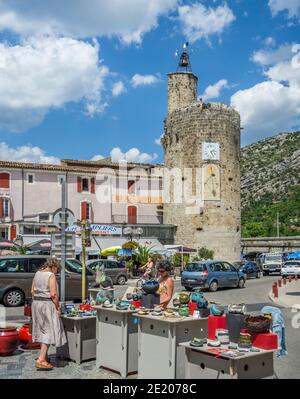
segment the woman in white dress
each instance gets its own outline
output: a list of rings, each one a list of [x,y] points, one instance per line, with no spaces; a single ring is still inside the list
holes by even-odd
[[[41,344],[41,348],[40,353],[35,365],[39,369],[52,369],[53,365],[49,362],[48,351],[50,345],[54,345],[57,347],[62,346],[67,342],[61,319],[60,318],[60,310],[58,288],[56,277],[59,267],[57,260],[53,258],[49,258],[41,268],[37,271],[33,280],[31,294],[32,292],[32,320],[33,324],[32,333],[32,340]]]

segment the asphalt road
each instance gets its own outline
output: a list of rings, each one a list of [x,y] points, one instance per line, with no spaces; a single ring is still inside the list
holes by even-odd
[[[274,281],[278,280],[278,276],[271,276],[258,279],[251,279],[247,280],[245,288],[241,289],[223,289],[214,293],[206,292],[205,295],[208,300],[218,302],[224,305],[228,305],[232,303],[246,303],[248,311],[260,311],[262,307],[268,304],[274,306],[267,296]],[[283,358],[275,358],[275,369],[279,378],[291,378],[300,379],[300,349],[299,340],[300,324],[298,328],[292,328],[292,319],[295,315],[291,310],[282,308],[285,321],[287,347],[289,354]],[[6,309],[8,315],[13,315],[17,318],[19,313],[21,319],[18,321],[22,322],[23,308],[13,309]],[[115,297],[121,296],[125,293],[127,286],[115,286]],[[180,279],[175,282],[175,291],[180,292],[183,288],[180,283]],[[0,306],[0,316],[4,309]]]

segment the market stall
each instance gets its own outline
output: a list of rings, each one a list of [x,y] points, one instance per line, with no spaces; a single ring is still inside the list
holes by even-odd
[[[139,320],[138,351],[139,355],[138,360],[138,378],[144,379],[154,378],[165,379],[184,378],[184,371],[185,353],[184,348],[179,346],[180,343],[192,340],[195,336],[201,338],[207,337],[207,318],[198,319],[193,317],[179,316],[175,314],[169,317],[164,312],[162,316],[146,315],[141,315],[137,313]]]
[[[96,360],[96,368],[103,367],[119,373],[124,378],[126,378],[128,374],[136,373],[138,368],[138,318],[132,315],[136,312],[136,309],[129,309],[128,307],[124,306],[122,310],[117,309],[115,304],[110,309],[103,306],[95,306],[97,311],[96,330],[97,341]]]
[[[56,353],[58,357],[70,359],[79,364],[83,361],[97,358],[96,357],[96,316],[88,316],[80,314],[78,316],[62,315],[61,317],[67,339],[67,343],[63,346],[57,348]]]
[[[239,352],[235,350],[228,349],[228,345],[221,348],[212,348],[206,345],[202,347],[191,347],[189,343],[181,343],[180,347],[185,349],[185,363],[183,368],[185,372],[184,378],[189,379],[201,379],[220,378],[253,379],[265,378],[274,376],[273,355],[276,350],[269,350],[257,349],[259,352]],[[216,373],[211,373],[213,369]]]

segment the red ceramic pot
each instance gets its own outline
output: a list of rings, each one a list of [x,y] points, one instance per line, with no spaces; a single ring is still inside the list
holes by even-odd
[[[16,327],[11,326],[3,328],[0,328],[0,356],[11,356],[15,350],[16,350],[18,345],[19,335],[17,330]]]
[[[32,336],[29,330],[30,330],[30,325],[28,324],[24,324],[19,330],[19,338],[21,342],[25,344],[30,343],[32,343]]]

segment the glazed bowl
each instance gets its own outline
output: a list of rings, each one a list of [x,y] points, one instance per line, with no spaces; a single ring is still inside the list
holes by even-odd
[[[180,304],[184,305],[189,303],[190,299],[190,294],[186,292],[182,292],[179,294],[179,298]]]

